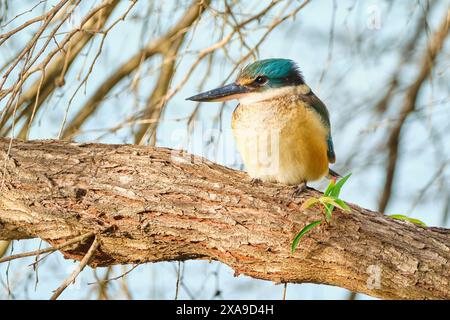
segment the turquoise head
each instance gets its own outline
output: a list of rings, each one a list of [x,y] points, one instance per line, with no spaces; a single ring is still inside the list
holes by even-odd
[[[213,101],[225,101],[240,98],[252,93],[259,93],[284,87],[291,86],[295,86],[304,84],[304,80],[295,62],[288,59],[275,58],[271,59],[266,59],[257,61],[245,67],[239,74],[235,82],[222,87],[207,91],[191,97],[186,100],[200,101],[204,102]]]

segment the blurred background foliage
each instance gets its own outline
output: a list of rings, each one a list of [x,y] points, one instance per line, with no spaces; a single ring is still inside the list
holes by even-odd
[[[387,1],[327,0],[300,1],[288,0],[259,1],[207,0],[136,1],[122,0],[0,0],[0,135],[25,139],[64,139],[110,143],[134,143],[184,149],[230,167],[243,169],[230,132],[230,118],[236,103],[202,105],[184,101],[186,97],[231,81],[245,64],[260,58],[278,57],[291,58],[299,64],[307,82],[330,110],[337,162],[333,168],[342,173],[354,173],[342,193],[342,199],[388,214],[404,214],[424,221],[427,225],[448,226],[450,207],[450,127],[450,44],[447,40],[450,21],[448,0]],[[75,283],[63,293],[62,298],[91,299],[169,299],[256,298],[281,299],[283,287],[242,276],[235,278],[231,269],[216,262],[189,261],[182,263],[164,263],[92,269],[86,268]],[[37,264],[30,258],[0,265],[0,299],[48,298],[75,266],[56,253]],[[367,298],[336,287],[308,284],[290,285],[287,290],[287,299],[344,299]],[[47,245],[39,240],[0,242],[0,255],[38,249]],[[324,182],[314,185],[323,189]]]

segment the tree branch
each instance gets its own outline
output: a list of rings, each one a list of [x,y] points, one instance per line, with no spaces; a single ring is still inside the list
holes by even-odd
[[[82,107],[65,129],[62,135],[63,139],[70,139],[75,135],[86,120],[95,112],[97,108],[109,92],[124,78],[132,73],[146,60],[157,54],[164,54],[171,48],[171,44],[186,33],[191,25],[197,20],[204,11],[205,7],[209,5],[210,0],[206,1],[194,1],[194,2],[174,27],[161,37],[156,40],[151,42],[144,48],[135,54],[127,61],[119,67],[101,84],[90,98]]]
[[[164,60],[154,89],[147,101],[145,109],[141,118],[151,120],[151,123],[141,124],[135,135],[135,144],[143,144],[143,139],[147,132],[149,132],[148,140],[151,142],[152,147],[156,142],[156,131],[165,102],[165,96],[169,88],[170,83],[175,73],[176,57],[184,39],[184,34],[175,40],[173,43],[173,47],[164,55]]]
[[[331,284],[380,298],[424,299],[429,298],[450,299],[450,230],[441,228],[427,228],[392,219],[379,213],[351,205],[352,211],[347,214],[336,209],[332,222],[307,234],[294,254],[290,254],[290,245],[295,235],[306,224],[323,216],[318,207],[302,211],[300,207],[304,200],[321,194],[313,189],[306,190],[300,198],[293,198],[293,187],[267,183],[255,186],[246,174],[210,162],[200,158],[167,149],[125,145],[79,144],[62,141],[23,141],[0,138],[0,159],[4,159],[0,168],[0,239],[10,240],[13,229],[15,237],[38,237],[56,246],[82,234],[94,232],[100,243],[88,263],[92,266],[197,259],[209,259],[221,261],[235,270],[236,275],[243,274],[256,278],[280,282],[302,283],[307,282]],[[82,260],[91,245],[80,243],[60,249],[66,258]]]
[[[94,236],[94,233],[90,232],[89,233],[76,237],[56,246],[30,252],[26,252],[24,253],[11,255],[7,257],[3,258],[0,258],[0,263],[22,258],[26,257],[35,256],[45,253],[53,252],[61,249],[68,246],[81,242],[86,239],[90,237]],[[0,253],[2,253],[1,250]]]
[[[79,274],[88,264],[90,260],[100,245],[100,243],[98,239],[98,237],[95,237],[88,251],[79,264],[72,273],[69,278],[66,279],[55,291],[51,298],[51,300],[56,300],[65,289],[72,283],[73,283]]]
[[[392,193],[393,186],[398,163],[401,134],[409,115],[415,111],[416,107],[416,103],[421,89],[425,81],[429,76],[433,70],[436,58],[443,47],[449,32],[450,22],[450,6],[445,15],[438,29],[432,36],[428,43],[426,51],[422,59],[420,70],[415,80],[407,89],[403,105],[400,110],[398,117],[388,137],[386,144],[388,151],[388,155],[385,174],[385,180],[379,202],[378,210],[384,212],[388,206]]]
[[[12,121],[18,122],[21,118],[26,117],[27,119],[20,134],[24,139],[34,116],[40,108],[42,104],[58,86],[64,86],[64,78],[70,67],[85,46],[97,32],[101,30],[117,5],[120,2],[116,0],[104,0],[101,4],[89,12],[89,13],[83,20],[80,27],[72,30],[44,60],[44,61],[33,70],[40,70],[42,74],[19,98],[17,104],[13,107],[12,102],[6,106],[0,124],[2,131],[2,135],[6,135],[11,131],[13,124],[7,125],[8,120],[18,111],[18,117]],[[25,80],[34,72],[28,71],[24,73],[24,79],[19,82],[21,87],[25,82]],[[71,15],[68,12],[67,16]],[[50,61],[53,61],[50,65]]]

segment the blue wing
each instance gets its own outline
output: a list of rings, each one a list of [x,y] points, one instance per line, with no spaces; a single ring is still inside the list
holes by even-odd
[[[327,153],[328,159],[330,163],[335,163],[336,159],[336,156],[334,150],[333,142],[332,137],[330,132],[327,139],[327,148],[328,146]]]

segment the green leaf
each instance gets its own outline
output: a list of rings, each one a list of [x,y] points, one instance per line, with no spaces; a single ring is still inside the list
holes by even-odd
[[[333,202],[334,201],[334,197],[328,196],[323,196],[319,198],[319,201],[324,204]]]
[[[332,205],[328,204],[324,204],[326,212],[326,221],[329,222],[331,221],[332,217],[332,212],[334,208]]]
[[[408,217],[404,215],[396,214],[392,215],[387,215],[390,217],[394,219],[402,220],[410,222],[418,225],[425,226],[426,226],[426,224],[420,220]]]
[[[301,238],[309,231],[313,228],[320,224],[322,221],[323,220],[318,220],[311,223],[306,226],[297,234],[292,243],[291,250],[292,254],[295,251]]]
[[[338,206],[341,210],[346,211],[351,211],[350,207],[345,203],[346,202],[338,198],[335,198],[335,202],[340,205]]]
[[[330,181],[324,193],[325,196],[329,196],[334,188],[335,186],[335,180],[330,180]]]
[[[334,197],[339,197],[339,196],[341,189],[346,182],[349,178],[351,175],[351,173],[350,173],[338,181],[336,183],[330,195]]]
[[[346,210],[345,207],[349,208],[347,207],[345,203],[343,207],[342,205],[343,201],[342,200],[335,197],[322,197],[318,200],[326,207],[329,205],[337,207],[344,211]]]
[[[301,209],[304,210],[309,208],[318,202],[319,202],[319,199],[314,197],[310,197],[312,198],[309,198],[302,204]]]
[[[332,217],[332,213],[334,209],[333,202],[334,202],[332,197],[322,196],[319,200],[323,205],[325,209],[326,219],[327,222],[331,221]]]

